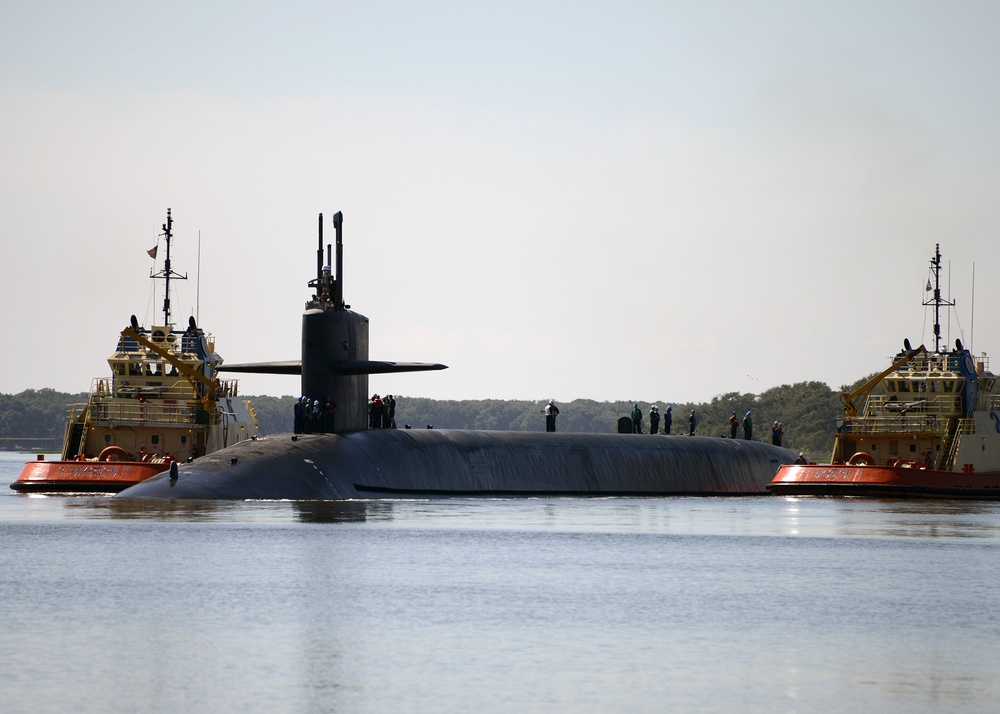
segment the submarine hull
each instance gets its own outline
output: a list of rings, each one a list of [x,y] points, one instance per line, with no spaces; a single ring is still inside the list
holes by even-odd
[[[476,497],[742,495],[768,494],[766,488],[781,465],[792,463],[796,455],[785,449],[758,442],[703,437],[450,430],[361,430],[342,434],[276,435],[238,444],[181,466],[174,480],[166,472],[118,493],[117,497],[197,499],[280,499],[285,500]]]

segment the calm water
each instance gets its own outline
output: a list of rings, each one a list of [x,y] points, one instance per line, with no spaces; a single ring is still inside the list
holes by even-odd
[[[8,489],[25,456],[0,453],[0,705],[4,711],[518,712],[522,711],[897,712],[996,711],[1000,697],[1000,593],[1000,504],[772,498],[425,501],[329,503],[144,503],[98,497],[24,497]]]

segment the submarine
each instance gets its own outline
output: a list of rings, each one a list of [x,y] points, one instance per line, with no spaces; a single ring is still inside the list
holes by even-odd
[[[760,442],[699,436],[626,434],[527,432],[445,429],[368,429],[368,375],[446,369],[444,364],[369,360],[369,320],[344,303],[343,214],[339,211],[331,218],[335,233],[335,270],[331,268],[332,246],[327,244],[324,262],[323,215],[319,216],[316,276],[307,282],[311,293],[302,316],[301,360],[223,365],[219,369],[234,372],[300,375],[302,395],[332,396],[337,408],[332,422],[319,423],[315,433],[269,435],[242,442],[184,464],[173,464],[169,470],[119,492],[114,498],[312,500],[501,497],[579,497],[715,495],[763,495],[780,466],[792,463],[797,456],[787,449]]]

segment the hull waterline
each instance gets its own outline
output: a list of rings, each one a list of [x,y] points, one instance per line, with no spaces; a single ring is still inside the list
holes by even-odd
[[[977,499],[982,500],[1000,500],[1000,473],[964,473],[917,468],[870,465],[801,465],[793,464],[780,467],[773,481],[766,488],[774,495],[811,496],[837,496]]]

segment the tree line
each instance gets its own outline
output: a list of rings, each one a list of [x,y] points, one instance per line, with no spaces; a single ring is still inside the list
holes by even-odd
[[[619,418],[630,416],[634,404],[638,404],[644,415],[644,432],[649,430],[648,412],[651,404],[658,404],[661,415],[670,405],[674,416],[672,434],[687,434],[690,410],[694,408],[697,420],[695,435],[720,437],[729,433],[728,420],[733,411],[741,421],[747,410],[752,412],[755,440],[770,442],[772,421],[779,421],[784,427],[784,446],[818,461],[828,460],[832,447],[836,419],[844,413],[839,392],[850,390],[865,381],[867,377],[836,392],[822,382],[811,381],[775,387],[758,394],[732,392],[715,396],[707,403],[680,403],[663,400],[601,402],[583,399],[558,404],[557,432],[615,433]],[[548,400],[439,400],[420,397],[397,396],[397,424],[399,428],[481,429],[511,431],[545,431],[543,409]],[[70,404],[86,402],[86,393],[73,394],[43,389],[25,391],[15,395],[0,394],[0,449],[60,449]],[[295,396],[246,396],[257,414],[260,435],[292,432]]]

